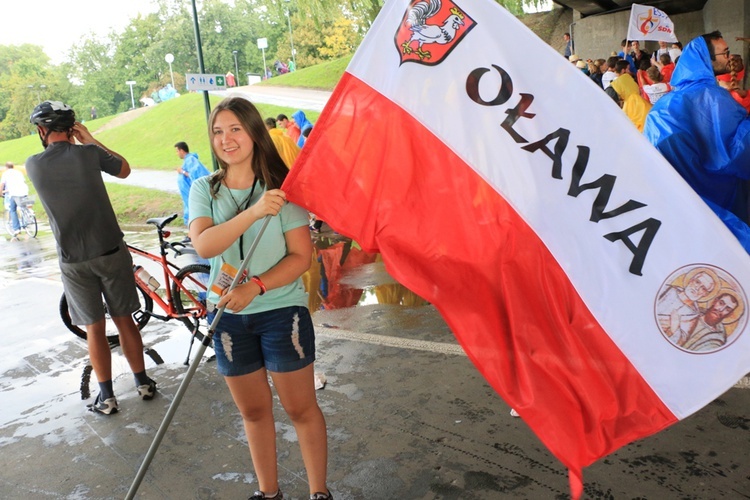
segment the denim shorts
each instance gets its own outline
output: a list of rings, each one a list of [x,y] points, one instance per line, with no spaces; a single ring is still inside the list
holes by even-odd
[[[310,314],[306,307],[291,306],[253,314],[232,314],[225,311],[222,315],[213,339],[219,374],[227,377],[245,375],[265,367],[268,371],[281,373],[299,370],[314,362],[315,358],[315,342],[314,331]],[[208,314],[208,322],[212,322],[216,312]]]

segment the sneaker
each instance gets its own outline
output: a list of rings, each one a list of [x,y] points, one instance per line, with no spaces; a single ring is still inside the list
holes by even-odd
[[[147,384],[137,386],[137,390],[140,397],[144,400],[151,400],[155,396],[156,390],[156,382],[149,378],[149,383]]]
[[[511,409],[510,411],[510,415],[517,418],[521,416],[519,414],[515,409]]]
[[[108,415],[115,413],[117,413],[119,407],[116,398],[112,397],[105,400],[101,400],[101,394],[98,394],[94,402],[86,406],[92,412]]]
[[[280,488],[274,496],[266,496],[265,492],[259,491],[255,491],[254,494],[247,500],[283,500],[284,498],[283,494]]]
[[[330,491],[326,492],[328,493],[317,492],[311,495],[310,496],[310,500],[333,500],[333,497]]]

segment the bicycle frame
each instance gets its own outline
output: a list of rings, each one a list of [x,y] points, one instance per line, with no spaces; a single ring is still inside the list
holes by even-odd
[[[26,203],[24,204],[18,205],[19,222],[22,226],[24,228],[30,223],[32,219],[35,215],[31,206],[33,202],[30,204]]]
[[[186,287],[177,279],[173,270],[178,272],[180,268],[167,259],[167,250],[172,244],[164,239],[164,231],[157,227],[160,246],[160,255],[158,256],[129,244],[126,244],[131,253],[155,262],[159,264],[163,271],[163,281],[166,293],[166,302],[157,292],[152,290],[135,274],[136,283],[167,315],[162,317],[151,312],[151,316],[164,321],[171,319],[189,318],[193,319],[200,318],[206,315],[206,309]],[[194,304],[189,313],[179,313],[174,306],[174,299],[172,295],[172,282],[176,284]]]

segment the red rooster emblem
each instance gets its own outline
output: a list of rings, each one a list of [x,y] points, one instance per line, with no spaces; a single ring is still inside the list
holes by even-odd
[[[466,34],[476,23],[470,18],[450,0],[445,3],[449,4],[444,6],[442,0],[418,0],[410,6],[396,35],[396,41],[400,49],[403,61],[425,62],[429,59],[434,65],[449,52],[462,36]],[[428,50],[422,47],[431,44],[436,45]],[[434,58],[433,52],[437,53],[438,57]]]

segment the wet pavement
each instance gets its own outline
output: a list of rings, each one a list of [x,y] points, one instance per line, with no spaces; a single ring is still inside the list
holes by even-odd
[[[329,484],[337,499],[448,499],[565,498],[569,492],[566,472],[519,419],[509,416],[509,407],[491,390],[465,356],[436,310],[392,280],[377,256],[365,254],[340,237],[328,231],[316,240],[317,260],[307,277],[317,338],[317,370],[328,382],[317,394],[327,421],[329,437]],[[148,403],[138,399],[126,364],[118,348],[113,351],[114,381],[121,412],[108,418],[85,411],[86,397],[96,394],[96,379],[91,376],[85,345],[64,328],[56,307],[62,290],[52,238],[44,226],[37,240],[0,238],[0,299],[5,308],[0,349],[0,444],[3,466],[0,470],[0,499],[87,499],[124,498],[184,375],[189,336],[184,326],[152,319],[142,332],[149,354],[146,367],[159,384],[159,395]],[[735,387],[695,415],[657,435],[627,446],[584,471],[586,499],[681,499],[750,498],[750,417],[750,390]],[[246,499],[256,486],[240,418],[207,350],[138,491],[137,499]],[[308,491],[295,431],[275,398],[280,484],[288,499],[305,499]],[[155,239],[152,232],[127,231],[127,240],[148,246]]]

